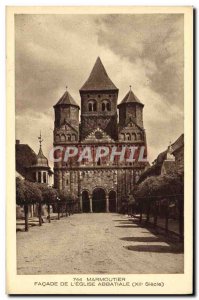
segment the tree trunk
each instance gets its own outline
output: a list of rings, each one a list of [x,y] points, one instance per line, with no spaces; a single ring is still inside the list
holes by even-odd
[[[68,216],[67,207],[67,202],[65,205],[65,209],[66,217]]]
[[[183,241],[184,231],[184,199],[178,199],[179,213],[179,227],[180,241]]]
[[[158,213],[158,206],[156,202],[155,201],[154,214],[154,227],[157,227],[157,223]]]
[[[25,223],[25,231],[27,232],[29,230],[28,217],[28,205],[26,204],[24,205],[24,209]]]
[[[141,224],[142,220],[142,216],[143,208],[141,203],[140,205],[140,217],[139,221]]]
[[[48,204],[48,222],[51,223],[50,209],[50,204]]]
[[[57,205],[58,219],[59,221],[60,219],[60,206],[58,201]]]
[[[149,222],[150,212],[150,207],[151,203],[149,202],[147,205],[147,213],[146,224],[150,223]]]
[[[41,214],[42,212],[42,207],[41,203],[39,203],[38,210],[39,226],[42,226],[42,218]]]
[[[168,233],[168,227],[169,213],[169,201],[167,201],[167,203],[165,211],[165,229],[167,235]]]

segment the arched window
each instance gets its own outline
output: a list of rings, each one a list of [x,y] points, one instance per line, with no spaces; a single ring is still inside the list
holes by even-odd
[[[129,142],[131,139],[131,137],[129,133],[126,133],[126,138]]]
[[[92,103],[89,103],[88,106],[89,111],[92,111]]]
[[[66,140],[66,138],[64,134],[62,134],[61,137],[61,142],[65,142]]]
[[[88,105],[88,110],[91,111],[97,111],[97,102],[94,100],[89,100]]]
[[[67,141],[71,141],[71,135],[69,134],[67,134]]]
[[[111,105],[109,101],[110,100],[103,100],[102,105],[102,111],[111,111]]]
[[[111,109],[110,103],[108,102],[106,106],[107,107],[107,111],[110,111]]]
[[[96,100],[93,104],[93,111],[96,111],[97,109],[97,105]]]

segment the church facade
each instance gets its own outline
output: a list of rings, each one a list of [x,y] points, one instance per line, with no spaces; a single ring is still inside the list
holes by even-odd
[[[54,131],[54,148],[57,147],[55,158],[60,156],[59,146],[65,149],[69,147],[76,147],[78,150],[78,154],[67,161],[62,160],[54,162],[54,187],[60,190],[65,189],[74,194],[79,200],[79,211],[84,212],[117,212],[121,211],[122,207],[127,200],[134,186],[147,165],[146,136],[143,123],[143,108],[144,106],[130,89],[124,99],[118,105],[118,96],[119,90],[110,79],[100,59],[98,58],[87,80],[80,90],[81,104],[81,109],[67,90],[54,107],[55,114]],[[125,152],[124,159],[120,159],[119,155],[124,147],[135,148],[135,158],[141,148],[144,149],[143,155],[144,159],[140,162],[137,158],[130,162],[128,158],[128,151]],[[96,161],[95,156],[99,146],[107,148],[115,151],[115,155],[114,159],[110,160],[110,153],[105,157],[100,158]],[[92,159],[82,159],[80,162],[77,158],[81,155],[85,148],[89,148],[92,155]]]

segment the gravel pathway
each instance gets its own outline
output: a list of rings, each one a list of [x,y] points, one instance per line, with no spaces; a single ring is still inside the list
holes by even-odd
[[[148,230],[133,223],[125,216],[114,213],[92,213],[90,214],[76,214],[66,218],[48,223],[31,228],[29,232],[17,232],[17,242],[18,274],[125,274],[176,273],[183,273],[183,253],[176,245],[166,242],[163,237],[154,235]]]

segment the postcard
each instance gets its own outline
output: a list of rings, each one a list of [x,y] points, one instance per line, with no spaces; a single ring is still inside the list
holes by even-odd
[[[167,294],[188,295],[193,294],[193,7],[61,7],[51,6],[19,7],[9,6],[7,10],[7,232],[7,294],[121,295]]]

